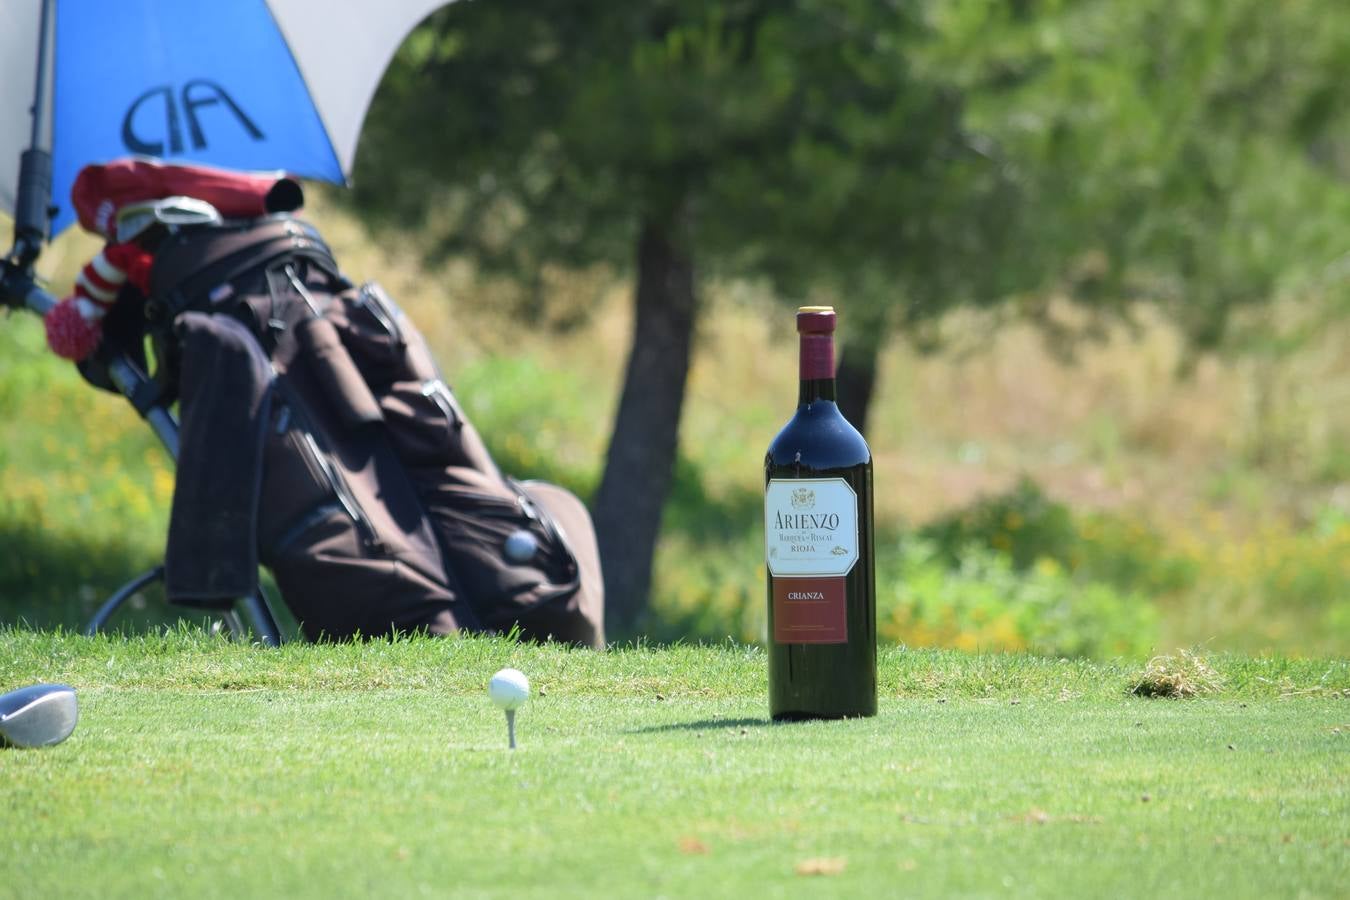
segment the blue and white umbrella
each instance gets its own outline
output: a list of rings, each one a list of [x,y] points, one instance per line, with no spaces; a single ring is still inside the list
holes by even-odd
[[[401,41],[420,20],[447,0],[45,0],[0,1],[0,209],[15,210],[20,153],[28,149],[44,2],[55,13],[51,103],[52,200],[61,208],[52,223],[53,234],[75,221],[68,194],[77,172],[86,164],[135,155],[246,170],[285,170],[295,175],[342,183],[351,169],[364,116],[382,74]]]

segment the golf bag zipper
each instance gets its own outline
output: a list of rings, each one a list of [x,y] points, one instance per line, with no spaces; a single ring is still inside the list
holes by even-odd
[[[313,472],[327,484],[337,502],[356,527],[363,546],[369,550],[378,551],[383,550],[383,544],[365,512],[342,475],[332,464],[304,414],[298,410],[284,385],[279,385],[286,404],[281,414],[282,424],[294,428],[302,455]]]
[[[494,518],[514,519],[522,515],[528,520],[537,522],[538,516],[533,507],[517,495],[513,501],[494,494],[481,492],[466,488],[455,488],[452,495],[461,501],[468,500],[474,508],[474,514]]]
[[[432,400],[451,425],[457,430],[463,429],[463,421],[453,401],[451,391],[444,381],[438,378],[423,382],[421,392],[423,396]]]
[[[392,302],[378,285],[372,282],[367,282],[361,286],[358,292],[358,304],[365,308],[380,324],[400,350],[406,348],[406,341],[397,321],[398,315]]]
[[[347,514],[353,521],[361,536],[362,543],[367,549],[378,550],[382,548],[382,544],[368,518],[343,477],[331,464],[313,432],[303,427],[300,432],[303,441],[320,468],[333,491],[338,502]]]

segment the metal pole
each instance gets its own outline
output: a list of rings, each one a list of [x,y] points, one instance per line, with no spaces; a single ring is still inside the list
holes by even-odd
[[[40,24],[40,40],[37,70],[35,80],[34,103],[32,113],[33,121],[30,142],[31,149],[51,150],[51,126],[52,108],[50,95],[54,54],[56,0],[43,0]]]
[[[279,628],[260,587],[251,595],[237,601],[237,608],[241,609],[249,622],[255,637],[263,646],[272,647],[280,646],[282,640]]]
[[[177,462],[179,454],[179,430],[178,423],[167,408],[158,404],[144,408],[137,405],[137,396],[149,380],[124,356],[118,356],[110,360],[107,365],[108,372],[115,386],[140,412],[165,447],[170,456]]]
[[[40,20],[38,61],[35,79],[30,146],[21,156],[14,221],[15,240],[11,260],[21,271],[30,268],[40,252],[48,231],[52,180],[52,101],[55,48],[56,0],[43,0]]]

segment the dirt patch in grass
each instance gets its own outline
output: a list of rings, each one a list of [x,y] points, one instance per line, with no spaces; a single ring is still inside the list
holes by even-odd
[[[804,860],[798,863],[795,869],[796,874],[802,876],[830,876],[842,874],[847,864],[845,858],[813,858]]]
[[[1199,656],[1184,650],[1175,655],[1158,655],[1149,660],[1143,672],[1131,687],[1130,692],[1136,696],[1149,697],[1186,698],[1218,691],[1222,686],[1222,677]]]

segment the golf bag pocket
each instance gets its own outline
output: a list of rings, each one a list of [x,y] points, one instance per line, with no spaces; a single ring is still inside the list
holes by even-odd
[[[332,639],[420,631],[436,634],[453,634],[462,624],[452,611],[456,599],[446,585],[391,558],[368,552],[348,513],[340,503],[332,502],[315,507],[268,556],[266,561],[290,609],[309,640]]]
[[[419,337],[408,324],[402,311],[377,283],[369,282],[355,289],[347,290],[336,296],[326,315],[332,321],[356,364],[368,382],[376,389],[398,380],[423,380],[434,376],[434,365],[422,371],[412,371],[408,351],[408,337]]]
[[[604,585],[598,546],[593,523],[585,504],[571,492],[555,484],[531,480],[513,484],[532,501],[540,521],[548,528],[551,537],[572,560],[577,587],[574,592],[559,595],[546,604],[537,607],[532,616],[533,627],[554,635],[556,639],[598,649],[605,647],[604,627]]]
[[[437,377],[426,381],[402,381],[391,384],[379,399],[388,437],[406,464],[417,469],[471,469],[495,476],[497,471],[490,454],[477,431],[468,419],[447,385]],[[419,481],[426,480],[424,474],[416,476]]]
[[[443,561],[419,509],[413,516],[388,506],[416,504],[411,488],[399,490],[400,469],[392,471],[388,461],[355,467],[345,457],[394,459],[375,439],[354,455],[345,447],[336,453],[310,411],[302,409],[281,389],[266,440],[259,523],[262,562],[269,568],[286,602],[308,639],[339,638],[422,629],[435,633],[450,633],[460,627],[477,628],[452,583],[445,578]],[[383,506],[373,498],[387,498]]]
[[[464,413],[441,374],[421,334],[392,299],[374,282],[336,295],[324,315],[333,325],[355,366],[377,402],[387,436],[403,463],[418,468],[469,467],[498,477],[496,467],[482,439]]]
[[[457,468],[440,471],[435,478],[420,477],[421,497],[442,546],[448,568],[453,572],[473,611],[485,628],[506,633],[516,628],[526,639],[563,641],[591,647],[603,646],[603,591],[598,579],[598,553],[593,558],[593,565],[580,559],[549,510],[536,500],[525,485],[472,469]],[[580,501],[572,498],[585,519],[586,535],[590,535],[590,522]],[[553,491],[566,494],[563,489],[548,485]]]
[[[321,386],[325,397],[344,426],[350,428],[358,428],[379,423],[383,418],[378,404],[342,342],[333,324],[324,318],[316,317],[302,320],[295,327],[296,338],[303,355]]]
[[[590,550],[591,558],[582,564],[547,509],[531,497],[529,489],[502,475],[481,437],[444,380],[420,332],[380,287],[370,283],[338,295],[326,312],[379,405],[383,422],[382,432],[409,473],[444,558],[447,572],[483,628],[506,633],[517,628],[525,638],[603,646],[603,597],[592,525],[580,500],[570,498],[581,516],[573,518],[571,529],[585,533],[579,545]]]

